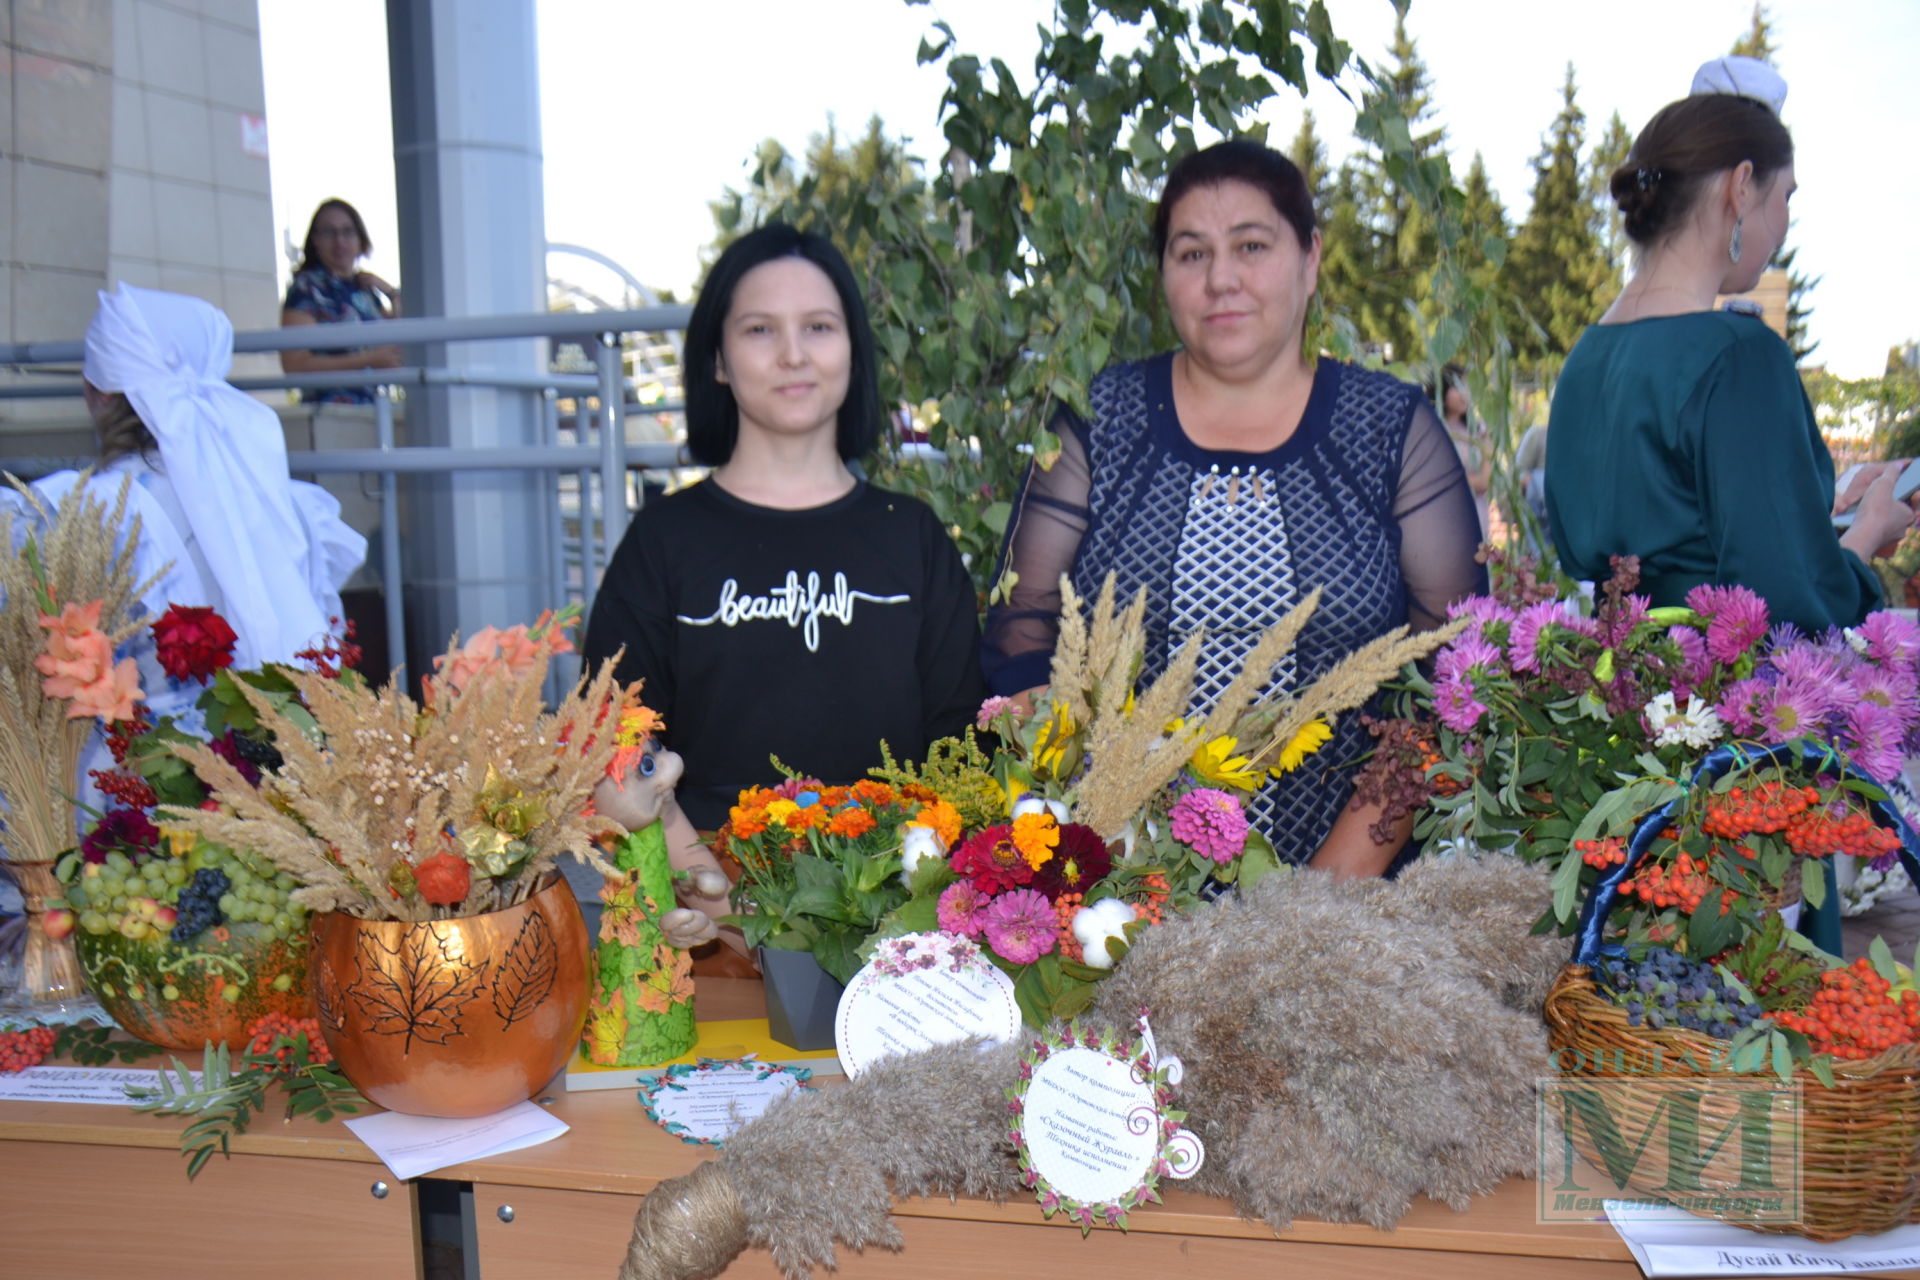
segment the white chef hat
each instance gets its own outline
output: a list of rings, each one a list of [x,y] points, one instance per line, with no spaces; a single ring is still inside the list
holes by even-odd
[[[1775,68],[1762,60],[1744,56],[1730,55],[1706,62],[1695,73],[1690,90],[1690,96],[1721,94],[1745,97],[1764,103],[1777,117],[1781,114],[1789,87]]]

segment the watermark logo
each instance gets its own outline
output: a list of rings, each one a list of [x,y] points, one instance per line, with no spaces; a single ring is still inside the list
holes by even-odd
[[[1538,1220],[1543,1223],[1594,1220],[1603,1216],[1605,1201],[1615,1201],[1615,1211],[1643,1221],[1685,1220],[1699,1214],[1740,1223],[1785,1223],[1800,1217],[1802,1098],[1798,1084],[1757,1077],[1623,1075],[1592,1077],[1569,1076],[1542,1081],[1538,1091]]]

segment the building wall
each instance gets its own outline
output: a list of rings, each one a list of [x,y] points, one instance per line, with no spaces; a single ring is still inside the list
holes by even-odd
[[[223,307],[240,331],[276,325],[280,288],[265,143],[265,107],[256,0],[0,0],[0,285],[0,342],[79,338],[95,308],[95,292],[117,280],[196,295]],[[16,416],[19,406],[0,402],[0,417]]]

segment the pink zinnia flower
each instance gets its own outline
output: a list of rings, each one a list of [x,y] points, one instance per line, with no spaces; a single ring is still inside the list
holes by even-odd
[[[1030,884],[1036,871],[1013,841],[1013,827],[1002,824],[983,829],[959,846],[950,859],[951,869],[968,878],[983,893],[996,893],[1005,889]]]
[[[1245,847],[1249,825],[1239,801],[1223,791],[1209,788],[1198,788],[1183,795],[1169,810],[1170,829],[1175,838],[1216,863],[1224,864],[1239,856]]]
[[[1717,662],[1733,663],[1767,634],[1768,614],[1764,600],[1745,587],[1701,585],[1688,592],[1686,605],[1708,620],[1707,645],[1710,656]]]
[[[1014,705],[1014,700],[1009,697],[994,695],[984,700],[977,711],[975,720],[976,728],[983,731],[987,730],[996,719]]]
[[[1867,656],[1875,662],[1911,671],[1920,655],[1920,625],[1902,616],[1885,611],[1877,611],[1868,615],[1858,629],[1867,646]]]
[[[970,938],[978,938],[984,926],[983,912],[990,902],[989,897],[970,882],[963,880],[952,885],[942,892],[937,902],[937,921],[942,931]]]
[[[1888,782],[1899,776],[1904,764],[1902,744],[1903,728],[1898,718],[1890,709],[1877,703],[1867,701],[1854,704],[1847,712],[1845,730],[1850,761],[1855,768],[1877,782]]]
[[[1031,963],[1053,950],[1057,939],[1057,924],[1053,908],[1042,893],[1030,889],[1016,889],[1000,895],[981,914],[987,944],[996,954],[1015,964]]]
[[[1559,601],[1542,601],[1528,606],[1520,612],[1511,629],[1507,649],[1508,660],[1515,671],[1534,672],[1539,670],[1541,639],[1550,626],[1565,624],[1569,616],[1564,606]]]
[[[1436,714],[1446,726],[1461,734],[1470,733],[1487,710],[1486,706],[1475,698],[1475,688],[1471,680],[1462,678],[1441,681],[1435,688],[1434,699]]]

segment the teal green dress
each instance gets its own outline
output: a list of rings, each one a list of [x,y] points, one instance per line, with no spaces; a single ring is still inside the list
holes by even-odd
[[[1831,524],[1835,472],[1787,345],[1757,318],[1724,312],[1702,312],[1587,328],[1568,359],[1555,390],[1548,433],[1547,492],[1553,538],[1570,576],[1605,581],[1611,554],[1635,554],[1641,558],[1642,589],[1656,605],[1681,605],[1688,590],[1702,583],[1746,585],[1764,598],[1774,621],[1789,621],[1812,633],[1857,623],[1882,602],[1878,579],[1859,557],[1841,547]]]
[[[1717,310],[1588,327],[1570,354],[1554,393],[1548,435],[1547,496],[1552,534],[1568,574],[1604,582],[1610,554],[1640,556],[1643,590],[1656,606],[1683,604],[1687,592],[1701,583],[1742,584],[1766,599],[1772,620],[1791,622],[1812,633],[1856,624],[1883,602],[1877,577],[1857,555],[1841,547],[1830,519],[1836,477],[1788,346],[1757,318]],[[1826,903],[1804,915],[1801,928],[1817,945],[1838,956],[1841,952],[1837,889],[1828,859]]]

